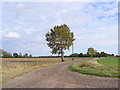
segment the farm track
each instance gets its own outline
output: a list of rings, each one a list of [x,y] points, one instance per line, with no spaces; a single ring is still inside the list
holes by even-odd
[[[84,75],[77,72],[73,72],[68,70],[68,66],[74,63],[79,62],[77,61],[74,61],[70,62],[66,62],[61,64],[57,64],[52,66],[45,67],[34,70],[33,71],[23,75],[15,78],[3,84],[3,88],[118,88],[118,79],[116,78],[106,78],[94,76],[88,75]],[[79,61],[81,61],[80,59]]]

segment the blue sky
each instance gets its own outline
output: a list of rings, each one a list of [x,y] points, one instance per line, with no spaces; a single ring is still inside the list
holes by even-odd
[[[62,3],[56,2],[31,2],[33,3],[27,2],[6,2],[2,3],[2,39],[2,47],[3,49],[12,53],[14,52],[23,53],[27,53],[31,54],[35,56],[47,55],[51,55],[49,47],[48,48],[47,43],[45,40],[45,33],[47,33],[50,29],[56,25],[67,24],[71,30],[75,35],[76,40],[74,42],[74,52],[79,53],[81,52],[86,53],[88,48],[92,47],[98,51],[104,51],[108,53],[112,53],[117,54],[118,52],[118,13],[118,9],[117,2],[65,2],[60,2]],[[68,55],[71,54],[71,50],[66,50],[64,55]]]

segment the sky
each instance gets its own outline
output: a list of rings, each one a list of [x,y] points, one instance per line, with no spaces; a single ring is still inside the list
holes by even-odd
[[[67,24],[72,32],[74,33],[76,39],[74,42],[74,52],[77,53],[86,53],[88,48],[91,47],[100,52],[103,51],[110,53],[118,54],[118,3],[116,2],[3,2],[2,5],[2,11],[0,12],[2,19],[2,25],[0,21],[0,26],[2,26],[2,32],[0,32],[1,35],[2,33],[2,37],[0,37],[0,40],[2,40],[2,44],[1,48],[9,52],[14,53],[14,52],[21,53],[26,53],[31,54],[34,56],[43,56],[52,55],[50,52],[51,49],[47,46],[47,42],[45,40],[45,34],[52,28],[57,25]],[[70,55],[72,52],[71,48],[70,50],[65,50],[65,55]]]

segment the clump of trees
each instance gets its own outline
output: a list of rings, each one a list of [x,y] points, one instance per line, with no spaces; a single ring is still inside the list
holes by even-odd
[[[64,62],[64,52],[65,54],[64,50],[69,49],[70,46],[73,45],[73,41],[75,40],[73,32],[70,31],[69,27],[65,24],[59,26],[58,25],[53,27],[54,28],[50,29],[50,32],[46,33],[45,37],[46,35],[46,40],[48,43],[47,42],[48,48],[49,46],[52,50],[51,53],[54,54],[58,54],[59,55],[60,53],[62,62]]]
[[[93,48],[89,47],[91,48],[88,48],[87,53],[83,54],[85,53],[78,53],[80,54],[77,53],[71,54],[70,57],[100,57],[98,58],[102,57],[115,56],[114,54],[110,54],[103,52],[105,51],[99,52],[98,52]]]
[[[1,49],[0,50],[0,57],[9,58],[13,57],[12,56],[12,54],[8,52]]]
[[[31,53],[29,56],[26,52],[23,56],[22,53],[17,54],[19,53],[13,53],[13,57],[16,58],[32,58],[32,57]]]
[[[31,53],[29,56],[26,52],[23,56],[22,54],[22,53],[17,54],[19,53],[14,53],[12,54],[8,52],[3,50],[4,49],[0,49],[0,57],[5,58],[32,58],[32,57]]]

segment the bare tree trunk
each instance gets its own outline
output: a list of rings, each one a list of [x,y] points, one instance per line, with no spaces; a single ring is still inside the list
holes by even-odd
[[[64,61],[64,53],[62,48],[61,50],[61,57],[63,63]]]
[[[61,54],[62,62],[64,62],[64,56],[65,55]]]
[[[74,52],[73,43],[72,46],[72,54],[74,54]],[[72,62],[74,59],[74,55],[72,57]]]

